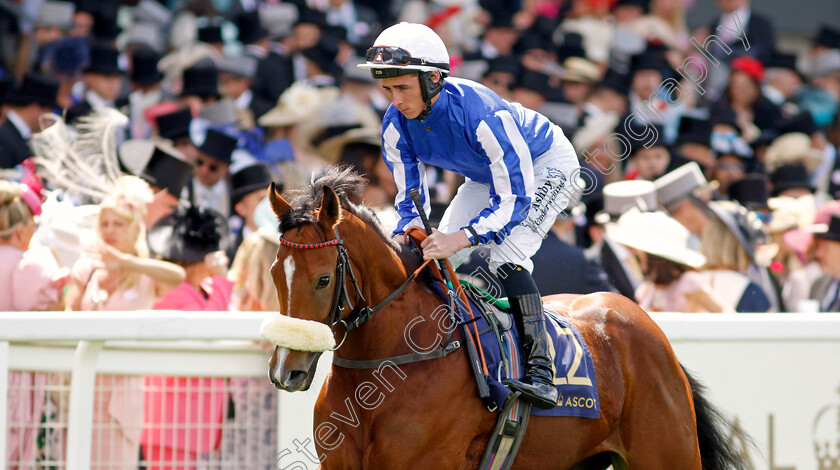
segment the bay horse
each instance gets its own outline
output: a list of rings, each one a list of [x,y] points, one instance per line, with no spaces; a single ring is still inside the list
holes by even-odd
[[[707,470],[744,468],[739,456],[727,445],[723,430],[727,419],[708,403],[697,383],[683,370],[663,332],[639,305],[618,294],[600,293],[585,295],[555,295],[544,298],[545,305],[567,317],[581,331],[594,359],[601,410],[599,419],[532,416],[513,469],[583,469]],[[415,350],[407,343],[406,326],[412,324],[411,342],[426,345],[441,342],[442,334],[434,313],[444,302],[423,281],[403,284],[422,261],[415,251],[394,242],[382,229],[372,211],[361,203],[359,195],[365,180],[348,170],[331,168],[323,172],[291,206],[271,185],[268,196],[278,220],[281,243],[271,270],[283,316],[324,328],[326,324],[334,325],[335,357],[350,360],[372,360],[408,354]],[[316,401],[314,435],[321,469],[476,469],[498,414],[489,412],[478,396],[465,350],[436,359],[371,369],[349,369],[334,364]],[[287,391],[308,390],[320,352],[302,351],[276,346],[269,362],[269,375],[276,388]],[[365,324],[347,333],[341,327],[366,306],[382,306]],[[379,305],[401,286],[405,289],[383,306]],[[337,297],[344,297],[349,308],[340,310]],[[459,328],[452,339],[464,341]]]

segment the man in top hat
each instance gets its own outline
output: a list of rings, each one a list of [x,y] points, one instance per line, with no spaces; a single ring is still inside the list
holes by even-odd
[[[816,34],[811,41],[811,49],[810,53],[811,57],[815,57],[826,51],[834,49],[840,49],[840,29],[831,26],[827,24],[821,24]]]
[[[816,246],[815,255],[822,269],[825,274],[814,282],[809,298],[820,301],[820,312],[840,312],[840,216],[834,214],[826,227],[814,235]]]
[[[130,119],[130,137],[136,139],[145,139],[150,137],[152,133],[151,125],[146,121],[144,114],[147,109],[164,101],[169,101],[175,98],[162,88],[161,83],[164,74],[156,68],[161,57],[158,53],[150,49],[138,49],[131,54],[131,69],[129,75],[131,90],[129,94],[117,100],[116,107],[125,109]]]
[[[210,127],[206,133],[206,137],[198,149],[199,154],[195,164],[192,186],[196,204],[202,207],[208,208],[220,213],[226,217],[231,216],[231,199],[229,183],[229,169],[232,162],[232,155],[237,145],[237,139]]]
[[[222,95],[233,101],[241,122],[243,123],[243,128],[250,129],[254,128],[259,118],[273,108],[273,103],[254,93],[251,87],[257,71],[258,61],[252,56],[225,56],[219,67],[219,84]]]
[[[759,212],[766,215],[770,213],[770,209],[768,205],[768,178],[766,174],[762,173],[751,173],[746,175],[742,178],[730,184],[729,191],[730,199],[737,202],[744,207],[751,211]]]
[[[582,113],[582,108],[594,85],[600,78],[601,74],[597,64],[583,57],[578,57],[575,56],[566,58],[562,65],[564,72],[560,75],[563,98],[566,103],[573,105],[578,115],[577,121]]]
[[[235,236],[231,247],[232,254],[236,251],[243,240],[258,229],[254,219],[254,213],[258,205],[266,196],[266,190],[274,179],[269,168],[265,163],[256,163],[242,168],[231,175],[231,205],[235,213],[230,220],[231,231]],[[278,191],[282,193],[283,185],[282,181],[277,184]],[[228,257],[233,258],[230,252]]]
[[[224,39],[222,33],[222,22],[220,21],[209,20],[208,22],[200,25],[197,30],[197,41],[210,45],[216,52],[219,57],[224,56]]]
[[[251,84],[251,89],[255,95],[270,103],[275,103],[285,89],[289,87],[295,80],[295,66],[292,61],[290,55],[282,55],[271,50],[268,32],[262,25],[259,11],[241,12],[236,18],[235,22],[239,32],[238,40],[243,44],[243,55],[252,57],[258,61],[256,72]]]
[[[808,172],[804,164],[800,162],[795,162],[781,165],[775,168],[770,175],[770,183],[772,187],[771,197],[786,196],[796,198],[800,197],[806,194],[813,194],[815,189],[810,182]]]
[[[539,110],[547,100],[547,94],[551,85],[549,76],[539,71],[528,69],[522,69],[513,86],[511,97],[513,101],[517,102],[529,109],[535,110]]]
[[[668,148],[664,142],[663,128],[659,126],[653,126],[648,129],[655,129],[655,133],[650,133],[646,136],[639,139],[629,138],[631,146],[628,162],[632,166],[625,175],[625,179],[639,179],[652,181],[661,176],[667,171],[671,162],[671,155]],[[645,133],[643,128],[637,135],[644,136]]]
[[[658,209],[656,197],[656,188],[653,182],[642,180],[622,181],[607,184],[603,189],[603,209],[594,215],[590,229],[590,236],[595,242],[587,251],[592,258],[598,261],[605,272],[610,283],[618,292],[632,300],[635,299],[635,290],[643,280],[643,273],[639,262],[635,255],[623,245],[614,242],[605,232],[604,227],[607,223],[617,221],[621,216],[632,208],[642,211],[654,211]]]
[[[192,121],[192,114],[190,108],[185,107],[172,112],[160,115],[155,118],[155,122],[158,136],[162,139],[170,140],[174,146],[184,157],[190,164],[195,164],[198,157],[198,149],[194,144],[190,137],[190,125]]]
[[[664,77],[663,73],[667,66],[661,52],[657,50],[647,50],[632,57],[630,66],[631,70],[629,101],[629,108],[631,113],[640,119],[652,123],[661,124],[665,116],[671,108],[662,98],[656,95],[656,91],[662,82]]]
[[[581,106],[581,113],[577,124],[577,128],[581,128],[585,126],[589,118],[602,116],[606,113],[612,113],[622,116],[627,113],[628,99],[627,95],[629,86],[627,77],[612,69],[608,69],[601,80],[597,82],[593,85],[584,102]]]
[[[498,94],[502,98],[510,100],[512,99],[511,95],[512,89],[520,72],[520,66],[516,57],[509,55],[495,57],[487,62],[487,67],[481,78],[480,82]]]
[[[774,104],[780,108],[783,115],[791,115],[798,112],[798,107],[794,102],[804,82],[803,76],[799,72],[796,65],[797,59],[796,55],[774,51],[766,65],[765,77],[762,88],[763,95]]]
[[[719,191],[721,195],[728,197],[728,187],[733,182],[742,179],[744,175],[754,170],[757,166],[752,149],[747,142],[735,133],[714,134],[711,143],[716,160],[712,175],[719,184]]]
[[[300,52],[306,60],[306,69],[307,81],[319,87],[330,86],[338,86],[338,79],[341,73],[341,68],[336,62],[338,51],[338,46],[324,35],[315,46],[306,49]]]
[[[0,126],[0,168],[5,169],[12,168],[19,164],[32,155],[28,142],[33,133],[40,131],[40,116],[50,113],[57,107],[56,100],[59,89],[59,83],[51,78],[35,74],[27,73],[20,86],[7,102],[8,110],[6,119]]]
[[[218,86],[218,69],[215,63],[209,59],[203,59],[194,65],[184,70],[182,76],[182,88],[178,98],[179,103],[183,106],[189,107],[194,115],[198,115],[201,110],[205,105],[214,103],[221,98]]]
[[[98,111],[105,108],[114,107],[121,90],[123,83],[124,72],[119,65],[119,53],[114,47],[94,45],[90,50],[90,63],[83,71],[83,79],[85,86],[85,91],[79,102],[68,110],[66,119],[71,124],[75,122],[81,117],[94,111]]]
[[[716,0],[721,14],[713,20],[709,26],[709,33],[716,36],[726,43],[731,50],[746,50],[745,41],[749,43],[749,54],[762,60],[766,60],[771,52],[775,50],[775,33],[773,24],[770,18],[755,11],[751,7],[751,0]],[[704,49],[719,59],[725,59],[727,55],[722,48],[710,45]]]
[[[712,150],[711,145],[712,123],[707,119],[685,115],[681,116],[678,134],[675,146],[675,152],[681,156],[698,164],[706,177],[710,179],[712,170],[716,164],[715,155]]]

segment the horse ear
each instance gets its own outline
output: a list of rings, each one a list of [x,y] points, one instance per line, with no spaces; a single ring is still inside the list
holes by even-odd
[[[268,197],[273,211],[279,220],[291,210],[291,206],[287,203],[276,189],[275,183],[271,182],[270,186],[267,191],[268,191]]]
[[[323,196],[320,208],[318,214],[318,219],[325,227],[330,228],[334,227],[339,221],[341,213],[340,201],[334,190],[328,186],[323,186]]]

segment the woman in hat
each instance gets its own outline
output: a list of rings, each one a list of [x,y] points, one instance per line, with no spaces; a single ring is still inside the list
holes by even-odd
[[[146,387],[144,424],[141,441],[147,469],[195,469],[200,455],[216,450],[221,441],[222,421],[226,413],[226,400],[225,379],[148,376],[144,378]],[[208,311],[228,311],[233,284],[226,279],[228,260],[223,251],[226,247],[229,230],[223,216],[213,211],[192,206],[164,219],[151,229],[149,237],[150,247],[156,255],[182,267],[186,273],[186,279],[177,287],[162,296],[152,308],[161,310]],[[172,466],[173,461],[180,464]]]
[[[122,311],[150,309],[158,297],[184,280],[184,269],[174,264],[149,258],[146,242],[144,219],[146,207],[153,197],[147,183],[134,176],[123,176],[118,180],[113,194],[102,200],[96,226],[98,239],[72,267],[70,284],[65,303],[68,309],[88,311],[97,310]],[[92,449],[93,463],[100,468],[137,468],[140,431],[138,424],[142,422],[142,378],[130,376],[98,375],[96,381]]]
[[[59,310],[62,306],[63,287],[67,280],[67,270],[61,268],[50,250],[43,248],[29,248],[36,225],[34,217],[40,213],[40,198],[28,187],[5,180],[0,180],[0,311]],[[29,468],[24,462],[34,462],[37,449],[37,432],[40,424],[46,384],[46,373],[16,372],[9,372],[8,383],[8,454],[0,458],[7,458],[12,468],[25,469]]]
[[[701,253],[688,247],[690,233],[675,220],[660,212],[641,212],[632,208],[620,218],[617,223],[607,224],[607,235],[615,241],[642,253],[641,264],[646,278],[637,289],[635,294],[639,305],[649,311],[660,311],[693,313],[700,312],[724,312],[728,311],[706,286],[696,270],[706,264],[706,257]]]

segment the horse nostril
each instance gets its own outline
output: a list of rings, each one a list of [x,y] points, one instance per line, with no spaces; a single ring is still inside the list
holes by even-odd
[[[306,372],[298,370],[289,372],[289,378],[288,382],[291,384],[296,384],[305,382],[307,376]]]

